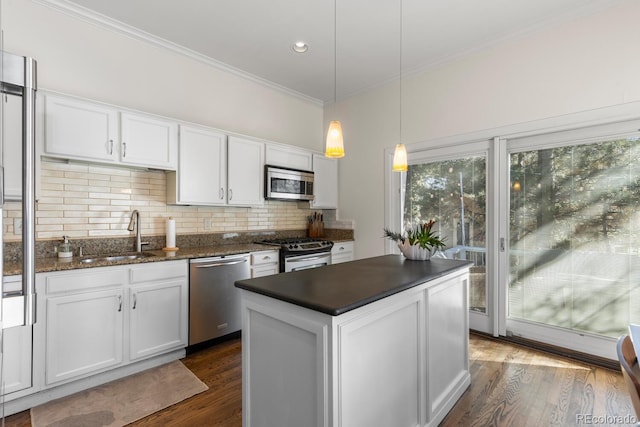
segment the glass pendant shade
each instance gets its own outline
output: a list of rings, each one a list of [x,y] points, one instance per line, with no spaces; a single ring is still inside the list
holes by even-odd
[[[408,170],[407,157],[407,152],[404,144],[401,143],[396,145],[394,153],[392,171],[404,172]]]
[[[343,137],[341,125],[340,121],[331,121],[328,129],[326,141],[325,156],[332,158],[341,158],[345,156],[343,141]]]

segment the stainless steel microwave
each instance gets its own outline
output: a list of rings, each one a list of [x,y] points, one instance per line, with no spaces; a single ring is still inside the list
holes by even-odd
[[[265,167],[265,199],[293,200],[299,200],[308,201],[314,199],[313,189],[314,175],[313,171],[306,171],[267,165]]]

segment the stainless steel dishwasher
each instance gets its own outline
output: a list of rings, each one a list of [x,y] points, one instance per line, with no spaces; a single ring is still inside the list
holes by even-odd
[[[250,278],[250,269],[249,254],[195,259],[190,260],[189,326],[189,346],[241,330],[240,292],[234,285],[236,280]]]

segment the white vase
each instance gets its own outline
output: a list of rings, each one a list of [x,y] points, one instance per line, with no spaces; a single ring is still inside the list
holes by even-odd
[[[404,243],[397,243],[400,250],[405,257],[410,260],[429,260],[431,254],[429,250],[422,248],[417,244],[411,245],[409,244],[408,240],[405,240]]]

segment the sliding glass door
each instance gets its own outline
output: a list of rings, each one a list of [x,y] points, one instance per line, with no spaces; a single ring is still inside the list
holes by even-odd
[[[436,220],[433,230],[446,242],[446,247],[439,256],[444,256],[448,258],[469,260],[473,262],[469,289],[470,321],[472,328],[488,332],[490,323],[488,307],[487,277],[487,176],[488,142],[471,144],[458,153],[452,153],[449,149],[446,156],[439,156],[439,150],[432,150],[422,155],[409,155],[409,168],[404,179],[401,204],[403,230],[410,229],[431,220]]]
[[[577,138],[576,132],[525,139],[508,144],[509,179],[508,234],[507,332],[606,357],[615,358],[613,339],[626,332],[629,323],[640,321],[640,134],[634,133]],[[583,130],[583,134],[598,133],[598,130]]]
[[[393,192],[388,193],[389,204],[398,215],[388,214],[389,224],[408,228],[433,219],[438,233],[445,238],[446,247],[443,253],[447,258],[473,260],[469,290],[470,328],[496,335],[513,335],[616,360],[615,339],[626,332],[630,323],[640,323],[640,130],[640,120],[614,121],[598,124],[592,119],[589,126],[576,125],[552,132],[537,130],[533,124],[516,136],[510,134],[487,141],[465,142],[409,151],[409,171],[400,178],[389,174],[389,182],[401,190],[396,200]]]

